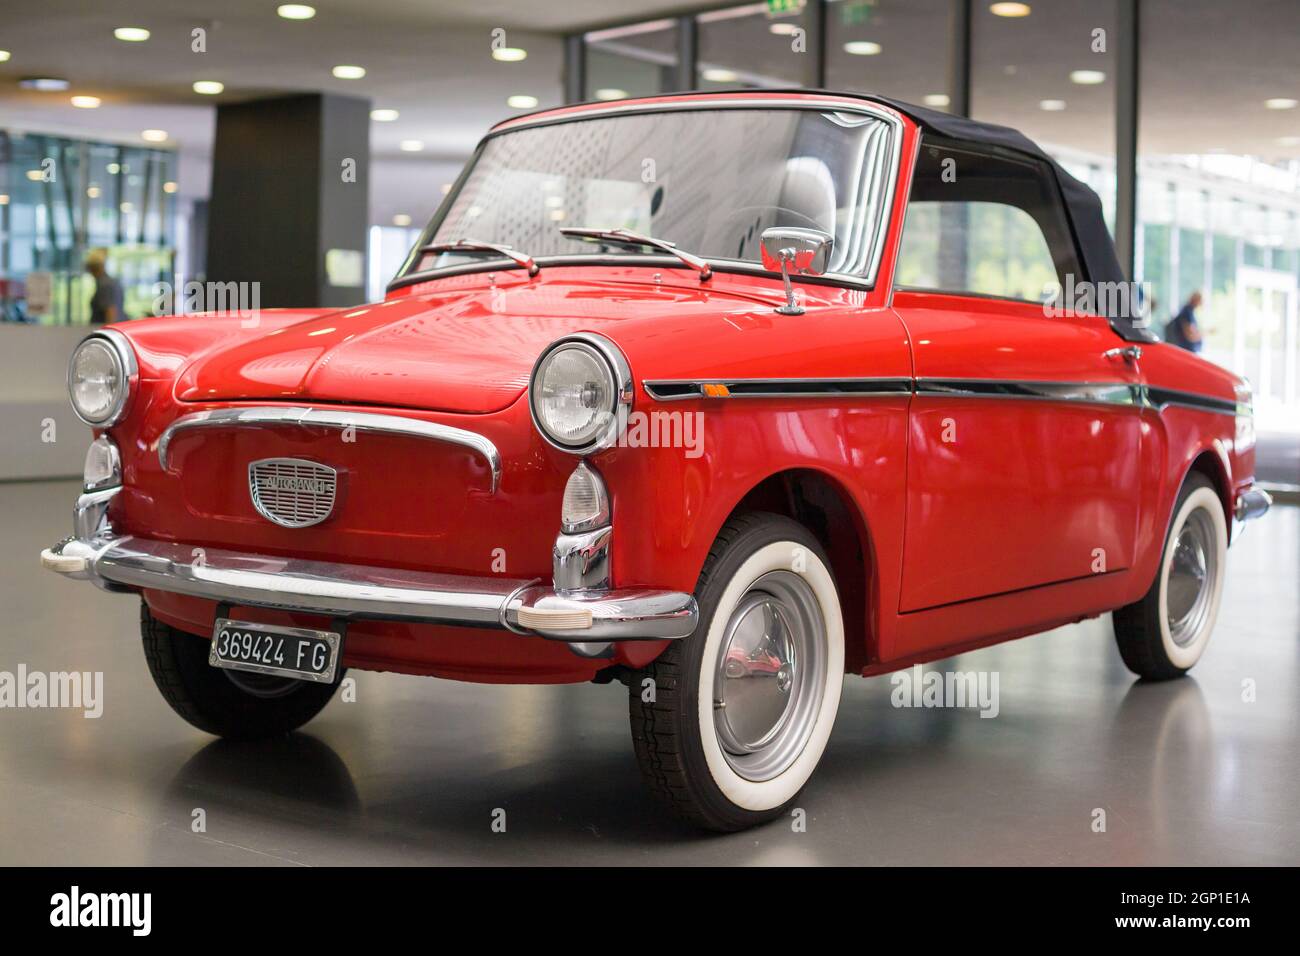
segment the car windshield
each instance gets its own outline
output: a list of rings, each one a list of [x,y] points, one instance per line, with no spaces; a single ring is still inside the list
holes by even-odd
[[[889,123],[874,116],[785,107],[649,111],[525,127],[489,138],[456,192],[449,196],[420,241],[420,246],[454,242],[462,237],[508,245],[533,257],[596,255],[635,257],[661,253],[628,245],[583,243],[559,232],[564,225],[624,230],[671,241],[684,252],[716,260],[760,261],[760,235],[766,228],[795,226],[820,230],[835,237],[828,272],[862,277],[872,265],[881,214],[891,176]],[[457,251],[422,252],[416,247],[403,273],[483,261],[484,255]]]

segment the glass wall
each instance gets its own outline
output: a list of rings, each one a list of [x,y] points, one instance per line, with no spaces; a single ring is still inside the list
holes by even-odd
[[[0,131],[0,313],[4,320],[48,324],[83,324],[89,321],[89,303],[95,283],[81,268],[88,250],[101,247],[108,251],[107,272],[122,284],[126,316],[137,317],[151,313],[154,283],[170,278],[175,244],[176,157],[173,152],[151,148],[105,144],[45,135]]]
[[[815,85],[818,73],[814,15],[815,0],[768,0],[699,13],[696,18],[698,37],[697,87],[706,90],[752,87],[774,88]]]
[[[672,19],[661,19],[639,24],[591,32],[584,35],[586,54],[586,100],[615,100],[630,96],[650,95],[675,89],[679,78],[678,35],[678,22]]]
[[[952,0],[835,0],[826,5],[826,45],[825,84],[828,89],[869,92],[940,110],[949,108],[949,24]]]
[[[1297,320],[1297,288],[1300,283],[1300,114],[1294,44],[1300,32],[1300,4],[1267,0],[1233,8],[1208,0],[1145,0],[1143,7],[1137,266],[1138,276],[1152,284],[1159,302],[1157,322],[1166,322],[1198,291],[1203,301],[1196,313],[1204,340],[1202,355],[1249,377],[1255,390],[1259,429],[1300,431],[1300,331]]]

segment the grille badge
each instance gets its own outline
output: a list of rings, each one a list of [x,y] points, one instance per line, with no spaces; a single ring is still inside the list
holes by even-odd
[[[257,512],[272,522],[285,527],[302,528],[317,524],[329,518],[335,504],[338,478],[336,469],[313,461],[291,458],[272,458],[250,462],[248,469],[250,495]]]

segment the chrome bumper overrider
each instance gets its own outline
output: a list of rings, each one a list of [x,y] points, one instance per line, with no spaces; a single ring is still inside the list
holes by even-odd
[[[1272,503],[1272,496],[1261,488],[1252,488],[1238,495],[1235,503],[1234,514],[1237,520],[1244,521],[1260,517],[1268,511]]]
[[[472,577],[251,554],[137,537],[115,537],[102,519],[115,489],[80,496],[75,517],[76,535],[41,553],[42,566],[72,578],[91,581],[110,590],[154,589],[243,606],[288,610],[351,619],[395,620],[502,629],[580,645],[623,640],[682,639],[693,633],[698,617],[697,603],[690,593],[645,589],[558,591],[535,580]]]

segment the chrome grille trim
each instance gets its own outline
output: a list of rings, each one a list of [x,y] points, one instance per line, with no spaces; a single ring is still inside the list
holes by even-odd
[[[491,492],[495,493],[499,485],[502,470],[500,454],[492,441],[478,433],[454,427],[402,416],[293,406],[251,406],[247,407],[216,409],[184,415],[172,422],[158,440],[159,463],[164,471],[168,470],[168,448],[178,433],[197,428],[259,427],[277,426],[318,427],[342,430],[352,428],[358,432],[379,433],[409,436],[469,447],[486,460],[491,474]]]
[[[290,528],[303,528],[319,524],[332,514],[337,494],[338,473],[334,468],[304,459],[286,458],[270,458],[251,462],[248,467],[250,497],[257,511],[273,523]]]

